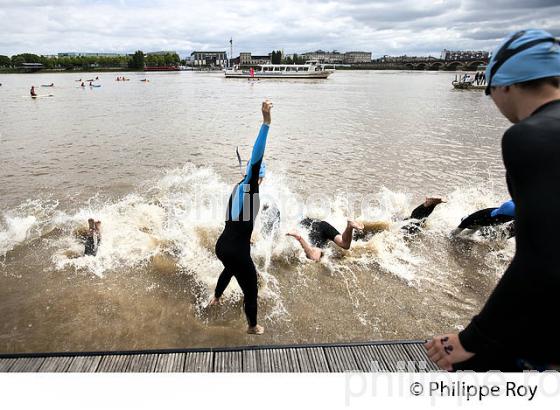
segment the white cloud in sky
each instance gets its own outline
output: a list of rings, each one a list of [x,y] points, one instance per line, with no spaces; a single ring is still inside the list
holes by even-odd
[[[234,40],[234,54],[244,51],[267,53],[274,49],[283,49],[287,52],[303,52],[317,49],[358,50],[372,51],[374,55],[423,54],[438,55],[443,48],[460,49],[492,49],[506,33],[522,28],[535,27],[547,29],[560,36],[560,0],[384,0],[372,1],[358,0],[336,1],[300,0],[266,1],[242,0],[191,1],[167,0],[140,1],[118,0],[63,0],[57,1],[35,0],[0,0],[0,54],[10,55],[23,52],[50,54],[65,51],[131,52],[140,49],[144,51],[175,50],[183,54],[196,49],[229,50],[228,41],[231,36]]]

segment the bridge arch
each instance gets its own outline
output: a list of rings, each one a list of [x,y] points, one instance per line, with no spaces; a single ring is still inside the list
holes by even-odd
[[[465,63],[465,69],[474,71],[477,70],[478,67],[482,65],[485,65],[486,63],[482,61],[472,61],[474,62]]]
[[[444,63],[442,62],[433,62],[429,67],[430,70],[439,70],[443,68],[444,67]]]
[[[417,66],[413,67],[417,70],[425,70],[427,65],[426,63],[422,62],[419,63],[415,65]]]
[[[454,61],[446,64],[445,68],[448,70],[453,71],[459,71],[464,69],[463,64],[459,61]]]

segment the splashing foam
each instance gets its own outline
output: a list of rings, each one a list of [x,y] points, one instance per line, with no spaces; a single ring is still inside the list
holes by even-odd
[[[30,202],[13,211],[4,214],[4,223],[0,232],[0,254],[4,255],[12,248],[57,227],[63,234],[48,242],[53,249],[52,260],[56,269],[86,271],[101,277],[115,270],[149,265],[161,273],[180,272],[193,276],[199,288],[193,291],[200,312],[208,300],[223,266],[215,256],[214,245],[223,228],[226,202],[232,188],[231,183],[226,183],[210,168],[188,164],[181,168],[168,171],[159,179],[148,183],[140,193],[132,193],[115,202],[103,202],[94,197],[82,208],[73,213],[56,211],[57,203]],[[352,211],[348,195],[341,193],[327,199],[323,197],[309,201],[292,192],[293,180],[287,181],[284,175],[270,172],[261,188],[261,203],[274,203],[281,209],[281,225],[276,235],[267,237],[261,233],[261,217],[257,218],[252,254],[261,277],[260,296],[273,304],[267,311],[267,319],[290,319],[283,302],[283,291],[276,276],[277,261],[301,274],[294,280],[305,287],[306,259],[297,242],[285,236],[287,231],[297,227],[302,216],[321,217],[340,230],[345,227],[347,216],[370,220],[383,220],[391,223],[390,229],[373,236],[369,240],[354,242],[351,252],[341,252],[333,247],[327,248],[322,263],[324,267],[342,279],[355,311],[362,323],[370,323],[360,306],[364,299],[352,269],[360,268],[374,275],[380,269],[412,285],[425,278],[425,272],[433,272],[434,257],[428,258],[404,239],[400,227],[415,205],[409,195],[384,188],[372,196],[373,200],[356,212]],[[428,220],[425,234],[444,239],[462,217],[480,208],[497,205],[505,200],[490,189],[470,187],[453,191],[448,197],[448,203],[439,205]],[[103,237],[97,256],[83,256],[83,244],[76,238],[76,230],[85,227],[90,216],[101,221]],[[493,245],[485,258],[488,266],[494,266],[497,272],[502,271],[506,260],[513,255],[513,241],[501,241]],[[242,292],[233,280],[224,296],[234,301],[240,300]],[[303,237],[308,236],[306,230],[299,229]],[[442,261],[437,269],[446,269]]]

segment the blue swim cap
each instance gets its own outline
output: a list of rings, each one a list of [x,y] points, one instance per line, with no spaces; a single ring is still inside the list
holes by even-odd
[[[542,78],[560,76],[560,40],[543,30],[529,29],[513,33],[493,52],[486,70],[486,78],[488,82],[486,94],[490,94],[490,87],[497,86],[505,86]]]
[[[491,214],[492,217],[496,217],[498,215],[504,215],[506,216],[515,217],[515,206],[514,201],[510,200],[505,202],[500,206],[500,207],[492,211]]]
[[[264,178],[266,174],[266,165],[263,160],[263,162],[261,162],[261,164],[259,172],[259,178]],[[250,165],[250,162],[247,163],[246,171],[246,175],[248,174]]]

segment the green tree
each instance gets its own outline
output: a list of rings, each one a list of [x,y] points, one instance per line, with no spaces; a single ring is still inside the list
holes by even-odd
[[[145,63],[145,57],[143,51],[139,50],[138,49],[133,55],[129,63],[129,67],[135,69],[144,69]]]
[[[14,55],[16,56],[12,56],[11,59],[12,65],[17,67],[26,62],[24,57],[23,57],[19,55]]]
[[[276,50],[278,51],[272,51],[272,53],[270,55],[272,64],[281,64],[282,54],[281,50]]]
[[[10,67],[12,63],[11,59],[7,56],[3,55],[0,55],[0,67]]]

